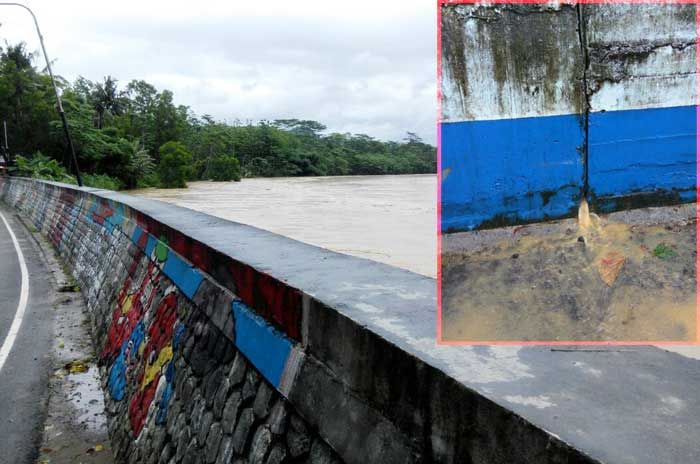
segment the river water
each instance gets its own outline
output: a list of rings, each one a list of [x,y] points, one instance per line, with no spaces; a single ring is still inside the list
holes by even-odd
[[[186,189],[150,189],[134,190],[127,193],[160,200],[230,220],[251,225],[307,243],[342,253],[370,259],[410,270],[431,277],[436,277],[436,175],[390,175],[386,176],[362,176],[263,178],[244,179],[240,182],[191,182]]]

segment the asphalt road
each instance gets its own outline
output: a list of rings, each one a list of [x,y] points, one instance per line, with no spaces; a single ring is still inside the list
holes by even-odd
[[[17,464],[35,462],[42,433],[42,427],[46,413],[50,361],[49,357],[52,332],[51,301],[54,295],[48,273],[38,247],[32,240],[28,232],[8,207],[0,205],[0,287],[0,463]],[[22,282],[22,268],[18,254],[7,226],[13,231],[23,256],[28,276],[28,295],[23,316],[15,337],[11,335],[13,321],[17,328]]]

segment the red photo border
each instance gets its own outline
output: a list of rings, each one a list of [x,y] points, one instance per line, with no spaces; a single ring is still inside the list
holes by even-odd
[[[539,0],[499,0],[491,2],[486,2],[475,0],[437,0],[437,7],[437,128],[437,304],[436,333],[438,345],[474,346],[483,345],[542,345],[551,346],[555,345],[616,346],[646,345],[687,346],[700,346],[700,281],[697,276],[700,268],[700,257],[696,254],[696,339],[692,341],[508,341],[456,341],[444,340],[442,336],[442,261],[441,206],[441,189],[442,171],[441,160],[442,88],[442,62],[441,7],[445,5],[468,4],[475,4],[480,3],[492,5],[505,4],[546,4],[550,2]],[[700,150],[700,81],[697,77],[700,73],[700,55],[697,51],[700,47],[700,0],[577,0],[565,1],[559,3],[572,5],[581,4],[696,4],[695,21],[696,25],[696,251],[700,245],[700,227],[697,222],[700,210],[697,206],[697,201],[700,196],[700,185],[697,180],[700,175],[700,168],[698,161]]]

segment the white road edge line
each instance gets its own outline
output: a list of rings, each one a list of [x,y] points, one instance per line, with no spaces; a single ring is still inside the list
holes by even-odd
[[[21,284],[19,304],[9,331],[0,349],[0,371],[1,371],[12,348],[22,323],[28,300],[29,286],[28,271],[24,257],[18,241],[16,237],[4,215],[0,212],[0,218],[4,223],[10,235],[18,257],[21,274]]]

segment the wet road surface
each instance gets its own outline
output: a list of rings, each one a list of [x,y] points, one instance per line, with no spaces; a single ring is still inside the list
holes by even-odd
[[[6,206],[0,204],[0,212],[15,235],[26,265],[28,276],[28,298],[25,311],[14,340],[11,334],[12,324],[18,322],[17,314],[22,288],[22,271],[19,257],[10,233],[4,222],[0,220],[0,352],[6,354],[0,373],[0,463],[27,463],[35,461],[42,432],[43,421],[46,413],[47,390],[50,367],[50,346],[52,321],[50,300],[51,286],[45,266],[39,251],[28,236],[26,230]]]

